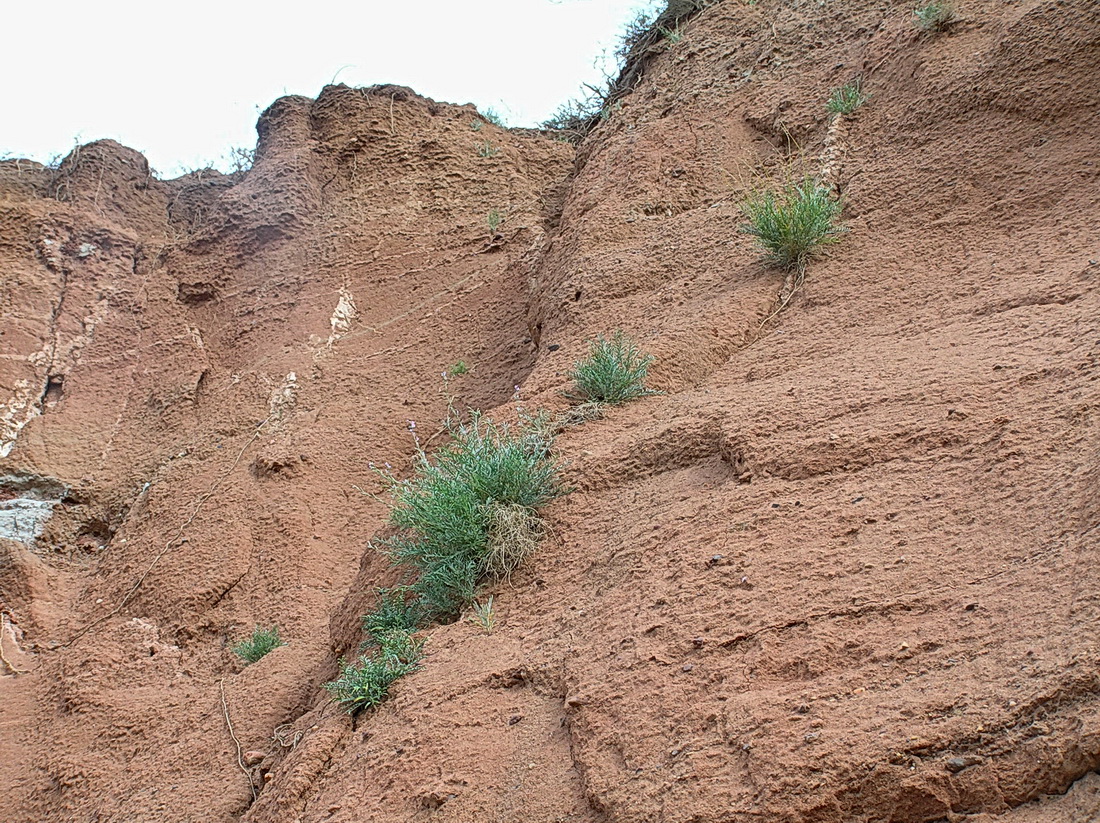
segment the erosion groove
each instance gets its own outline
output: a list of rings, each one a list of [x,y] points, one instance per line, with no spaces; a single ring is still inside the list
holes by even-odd
[[[80,820],[349,823],[353,821],[951,823],[1087,823],[1100,812],[1100,579],[1092,568],[1100,533],[1099,259],[1100,9],[1093,0],[971,0],[938,32],[916,27],[911,2],[677,2],[672,33],[646,33],[605,110],[575,147],[539,131],[502,129],[470,108],[431,101],[402,86],[325,87],[316,98],[282,97],[260,116],[254,166],[246,172],[156,179],[142,155],[107,139],[79,147],[56,168],[10,159],[0,167],[0,728],[0,816],[15,823]],[[475,410],[510,424],[544,409],[562,422],[555,446],[570,493],[545,505],[541,547],[453,622],[426,626],[423,663],[372,710],[349,716],[323,690],[364,641],[362,619],[403,576],[378,549],[393,532],[381,469],[409,478],[419,452],[448,442],[443,420]],[[812,194],[843,205],[829,243],[784,269],[764,261],[741,208],[747,197],[808,175]],[[577,412],[568,377],[595,337],[621,330],[654,360],[644,395],[620,406]],[[245,665],[231,649],[261,625],[287,641]],[[826,111],[831,94],[856,80],[866,99],[846,112]]]

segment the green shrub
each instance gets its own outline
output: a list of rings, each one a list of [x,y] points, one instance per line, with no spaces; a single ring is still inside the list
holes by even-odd
[[[494,424],[475,414],[470,423],[454,427],[451,442],[430,458],[421,451],[412,478],[402,481],[390,479],[394,502],[389,521],[403,532],[383,542],[383,547],[396,562],[411,565],[419,574],[409,590],[416,596],[423,620],[451,620],[473,599],[475,588],[480,580],[505,573],[515,566],[508,558],[529,552],[531,531],[498,529],[494,526],[501,518],[501,510],[519,511],[538,522],[537,509],[563,491],[558,480],[559,466],[547,456],[545,442],[534,443],[529,433]]]
[[[235,645],[232,650],[248,664],[255,663],[276,648],[285,645],[280,636],[278,627],[264,628],[260,626],[256,626],[251,636]]]
[[[393,682],[401,677],[418,670],[423,654],[423,642],[400,630],[393,630],[381,636],[378,650],[369,655],[362,655],[355,663],[340,660],[340,673],[336,680],[323,685],[349,713],[353,714],[365,709],[373,708],[385,699]]]
[[[495,235],[503,220],[503,216],[498,209],[493,209],[488,213],[487,222],[489,228],[490,234]]]
[[[856,79],[833,91],[826,105],[827,111],[833,114],[842,115],[849,115],[866,102],[868,98],[862,91],[860,79]]]
[[[754,236],[767,253],[770,261],[785,268],[798,269],[804,268],[807,260],[823,246],[835,242],[844,229],[836,225],[842,206],[827,189],[811,177],[807,177],[800,183],[788,182],[778,192],[769,190],[752,193],[742,205],[742,210],[749,222],[741,227],[742,231]]]
[[[944,29],[955,22],[957,18],[953,2],[949,0],[933,0],[926,5],[914,10],[915,23],[924,31],[939,31]]]
[[[494,147],[489,141],[485,141],[479,146],[478,153],[481,158],[487,158],[492,157],[499,153],[501,149]]]
[[[573,380],[575,389],[571,396],[589,403],[615,405],[640,397],[657,393],[645,388],[644,383],[648,370],[654,359],[651,355],[643,354],[631,340],[620,330],[615,332],[610,339],[601,335],[591,342],[587,357],[575,363],[569,377]]]
[[[451,378],[467,374],[470,370],[468,364],[463,360],[459,360],[448,369],[447,374]]]
[[[400,482],[385,472],[394,501],[389,520],[402,532],[380,544],[396,563],[410,566],[416,573],[415,583],[379,590],[378,606],[363,618],[363,629],[376,650],[361,655],[354,663],[340,660],[340,676],[324,686],[351,714],[375,706],[385,699],[393,682],[420,667],[423,643],[412,636],[417,627],[434,621],[454,619],[473,599],[477,583],[486,578],[505,577],[533,550],[544,529],[536,509],[564,491],[558,480],[559,467],[549,456],[549,435],[545,415],[520,417],[527,423],[514,430],[473,415],[470,423],[451,426],[451,442],[430,458],[421,449],[411,478]],[[493,626],[492,600],[474,610],[489,632]]]

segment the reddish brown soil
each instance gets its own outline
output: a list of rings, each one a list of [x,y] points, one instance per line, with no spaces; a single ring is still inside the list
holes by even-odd
[[[1100,819],[1100,364],[1100,9],[1093,0],[972,0],[948,32],[925,36],[912,27],[910,3],[723,2],[699,14],[648,65],[640,85],[577,149],[536,134],[472,127],[473,109],[434,103],[400,87],[326,88],[317,99],[282,98],[262,116],[256,166],[237,178],[208,173],[159,182],[139,154],[107,141],[85,146],[54,171],[24,161],[0,163],[0,402],[37,410],[0,464],[0,498],[67,487],[43,533],[30,544],[1,540],[0,817],[13,821],[709,821],[1078,822]],[[374,712],[350,719],[320,689],[360,641],[359,616],[393,574],[367,543],[385,524],[370,461],[409,465],[412,420],[423,439],[435,433],[446,409],[441,373],[461,358],[474,370],[448,383],[460,403],[510,418],[517,406],[563,408],[564,373],[592,335],[620,326],[658,356],[653,383],[666,394],[637,401],[558,439],[573,492],[547,508],[554,538],[495,596],[499,623],[492,636],[465,620],[428,631],[426,664]],[[810,169],[825,164],[845,197],[849,235],[817,262],[785,312],[762,328],[784,280],[737,229],[743,184],[796,156]],[[244,668],[228,648],[258,623],[279,623],[289,644]],[[860,73],[871,102],[829,131],[823,99]],[[486,226],[491,209],[506,215],[496,238]]]

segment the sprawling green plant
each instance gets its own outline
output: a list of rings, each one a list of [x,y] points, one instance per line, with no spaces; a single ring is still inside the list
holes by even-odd
[[[811,177],[807,177],[800,183],[789,182],[778,190],[766,190],[754,192],[742,203],[742,210],[749,222],[742,226],[742,231],[754,236],[767,253],[768,260],[787,269],[803,269],[807,260],[823,246],[835,242],[844,231],[837,223],[842,206],[829,190]]]
[[[255,663],[276,648],[286,644],[280,637],[278,625],[267,628],[256,626],[251,636],[235,645],[232,650],[248,664]]]
[[[390,589],[383,588],[378,590],[379,601],[375,611],[363,616],[363,629],[373,643],[381,645],[384,639],[394,632],[403,632],[407,634],[415,631],[421,616],[419,605],[414,598],[410,598],[411,590],[408,586],[398,586]]]
[[[842,115],[847,115],[853,112],[867,101],[868,97],[862,90],[861,80],[856,79],[833,91],[826,105],[827,111],[833,114]]]
[[[544,530],[536,509],[564,491],[558,479],[559,467],[549,454],[551,434],[544,415],[527,416],[516,430],[473,415],[469,423],[451,425],[451,442],[430,457],[420,449],[411,479],[399,480],[383,472],[395,502],[389,518],[401,533],[382,541],[380,546],[397,564],[409,567],[413,583],[380,590],[376,609],[363,617],[363,628],[375,651],[363,654],[354,662],[341,661],[340,677],[324,686],[350,713],[373,707],[384,699],[394,681],[420,667],[423,641],[413,637],[417,627],[436,621],[453,620],[473,600],[476,587],[483,579],[507,577],[537,544]]]
[[[374,653],[361,655],[355,662],[340,661],[340,673],[336,680],[323,685],[347,711],[353,714],[365,709],[373,708],[385,699],[393,682],[419,668],[423,653],[423,642],[404,631],[394,630],[380,636],[378,649]]]
[[[537,509],[563,491],[558,478],[559,466],[548,457],[545,443],[534,444],[530,433],[495,424],[476,415],[468,424],[458,424],[452,431],[452,441],[430,458],[421,451],[412,478],[400,481],[390,479],[394,502],[389,521],[403,532],[383,542],[383,547],[397,563],[410,565],[419,575],[410,588],[425,620],[452,620],[473,597],[477,584],[508,564],[499,564],[499,555],[513,550],[504,537],[497,540],[493,525],[502,521],[501,510],[520,511],[537,521]],[[506,545],[495,545],[502,539]]]
[[[589,403],[615,405],[640,397],[657,393],[645,388],[644,382],[654,357],[641,351],[620,329],[609,338],[600,335],[590,343],[587,357],[575,363],[569,375],[575,386],[572,396]]]

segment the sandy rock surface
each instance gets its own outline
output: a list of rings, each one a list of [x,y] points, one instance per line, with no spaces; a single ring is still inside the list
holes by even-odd
[[[920,33],[908,2],[748,3],[720,0],[684,22],[683,37],[649,53],[637,85],[579,146],[482,122],[473,108],[432,102],[403,87],[326,87],[316,99],[280,98],[261,116],[255,166],[232,177],[208,171],[162,182],[140,154],[107,140],[80,147],[55,170],[24,161],[0,161],[0,789],[6,821],[669,821],[1082,823],[1100,818],[1100,328],[1100,8],[1091,0],[972,0],[944,33]],[[352,719],[320,688],[362,641],[360,616],[395,573],[368,543],[387,528],[376,463],[407,473],[418,437],[438,439],[448,400],[510,420],[522,409],[565,409],[568,370],[593,335],[619,327],[656,356],[652,395],[564,433],[557,442],[572,492],[545,509],[552,535],[510,582],[492,588],[499,624],[491,635],[467,620],[429,629],[423,670],[398,682],[388,703]],[[737,207],[748,185],[791,167],[824,173],[843,198],[847,235],[808,268],[805,284],[774,318],[785,275],[761,262]],[[256,625],[278,623],[288,644],[245,668],[230,649]],[[830,91],[858,75],[870,100],[837,122],[823,108]],[[443,379],[459,359],[470,373]]]

